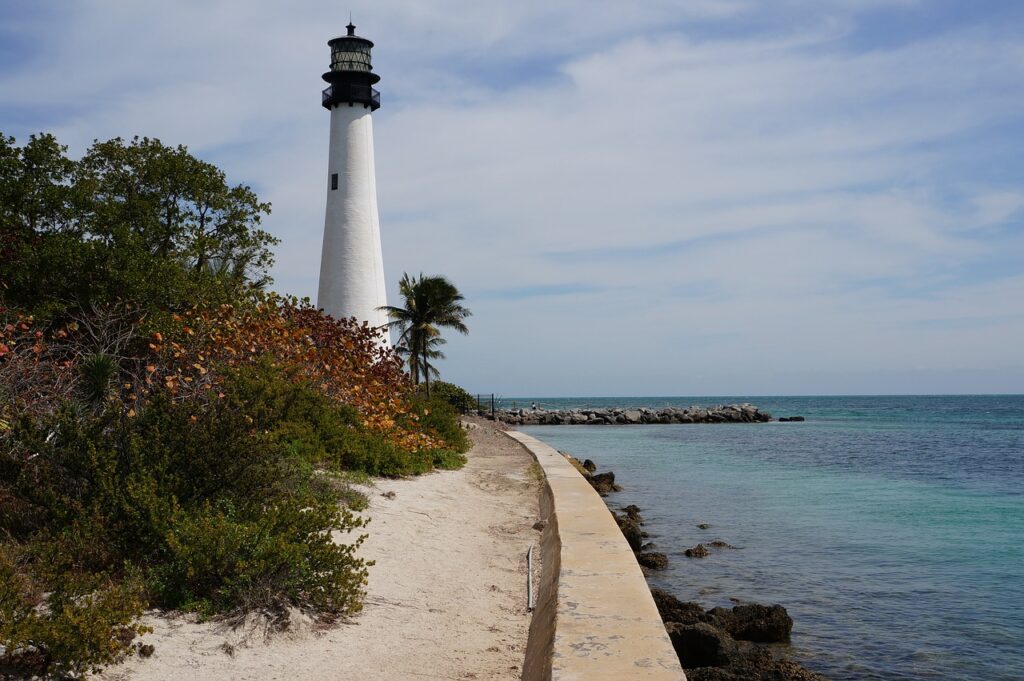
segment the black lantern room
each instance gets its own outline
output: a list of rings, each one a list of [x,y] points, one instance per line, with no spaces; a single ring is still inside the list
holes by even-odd
[[[372,86],[380,80],[379,76],[372,72],[371,53],[373,42],[355,35],[355,27],[351,22],[347,27],[347,35],[332,39],[328,43],[331,49],[331,59],[330,70],[321,77],[331,85],[322,92],[322,105],[328,109],[341,105],[370,107],[371,111],[380,108],[380,93]]]

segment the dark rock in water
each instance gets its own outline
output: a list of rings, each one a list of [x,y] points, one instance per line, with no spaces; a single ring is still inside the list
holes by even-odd
[[[706,614],[704,610],[699,604],[692,602],[683,602],[665,590],[652,586],[651,593],[663,622],[667,623],[672,622],[683,624],[695,624],[706,620]]]
[[[684,553],[685,556],[693,558],[694,557],[704,557],[710,554],[707,548],[703,544],[699,544],[691,548],[686,549]]]
[[[660,570],[667,569],[668,565],[668,558],[664,553],[656,552],[645,552],[637,554],[637,559],[640,565],[651,569]]]
[[[621,487],[615,484],[615,477],[614,473],[609,471],[604,473],[594,474],[588,479],[592,486],[603,496],[613,492],[621,491]]]
[[[643,543],[643,539],[642,532],[637,524],[626,516],[621,516],[613,513],[613,516],[627,541],[631,549],[635,552],[641,551]]]
[[[643,544],[641,548],[642,551],[649,551],[657,549],[657,544],[653,542],[648,542]]]
[[[738,547],[733,546],[722,540],[717,539],[709,543],[709,546],[717,548],[725,548],[734,549]]]
[[[583,468],[593,474],[596,470],[596,465],[593,461],[589,459],[585,459],[582,464]]]
[[[711,623],[723,629],[736,639],[759,642],[783,642],[789,640],[793,625],[793,621],[784,607],[780,605],[742,604],[730,609],[719,607],[708,610]]]
[[[791,417],[781,417],[777,420],[780,422],[804,422],[806,417],[800,416],[793,416]]]
[[[634,504],[631,504],[623,508],[623,510],[629,518],[640,525],[644,525],[644,520],[641,515],[639,507]]]
[[[697,528],[704,530],[710,529],[711,525],[707,523],[702,523],[697,525]]]
[[[775,658],[769,651],[751,646],[734,655],[729,666],[686,668],[687,681],[825,681],[825,678],[789,660]]]
[[[727,665],[736,658],[738,651],[737,643],[726,633],[706,623],[684,624],[670,622],[665,626],[678,657],[684,669],[703,667],[719,667]]]
[[[734,609],[716,608],[706,612],[698,603],[681,601],[664,590],[654,587],[651,593],[675,649],[689,681],[824,681],[824,678],[791,661],[776,658],[767,650],[746,640],[737,641],[729,629],[750,640],[762,641],[766,638],[749,638],[750,634],[778,625],[783,627],[772,632],[776,638],[784,628],[788,632],[792,626],[779,618],[779,608],[788,621],[788,616],[780,606],[741,605]],[[765,622],[775,623],[769,627]]]

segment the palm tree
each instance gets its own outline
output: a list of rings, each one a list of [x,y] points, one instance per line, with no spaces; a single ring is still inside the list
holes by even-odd
[[[403,307],[389,306],[381,307],[392,318],[388,326],[400,329],[399,346],[407,354],[411,377],[417,386],[423,380],[429,397],[430,377],[439,375],[435,367],[431,366],[430,360],[445,357],[436,347],[446,342],[441,336],[441,328],[451,328],[463,334],[469,333],[464,320],[471,315],[470,311],[459,302],[464,299],[455,286],[443,276],[426,276],[421,273],[417,279],[404,273],[399,285],[399,291],[404,303]]]
[[[412,352],[406,345],[401,343],[395,347],[395,351],[401,356],[407,357],[411,377],[418,385],[420,376],[429,376],[432,380],[441,377],[438,369],[430,363],[430,360],[446,358],[444,354],[436,347],[447,343],[446,339],[436,336],[426,339],[427,346],[425,351]]]

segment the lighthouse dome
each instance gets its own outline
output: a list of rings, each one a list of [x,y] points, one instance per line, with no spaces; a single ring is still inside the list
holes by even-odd
[[[371,53],[374,42],[355,35],[355,26],[350,23],[347,27],[347,35],[332,39],[328,44],[331,48],[331,71],[355,71],[372,72]]]

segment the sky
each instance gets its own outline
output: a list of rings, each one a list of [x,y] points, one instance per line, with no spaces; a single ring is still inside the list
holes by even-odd
[[[449,335],[442,375],[474,392],[516,396],[1024,393],[1024,4],[1016,0],[702,0],[585,1],[385,0],[254,2],[243,0],[179,0],[157,4],[109,0],[0,0],[0,131],[22,142],[33,132],[52,132],[78,157],[93,140],[144,135],[187,147],[274,205],[264,226],[279,238],[274,289],[315,299],[325,203],[329,113],[319,105],[330,38],[343,34],[351,12],[359,34],[372,40],[383,105],[374,115],[378,196],[390,302],[403,272],[446,275],[461,289],[472,312],[469,336]]]

